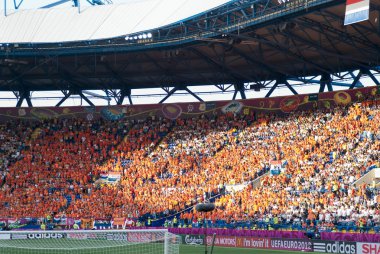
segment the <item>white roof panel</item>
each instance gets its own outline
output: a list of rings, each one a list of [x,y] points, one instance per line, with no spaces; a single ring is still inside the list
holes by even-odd
[[[231,1],[232,0],[131,0],[124,4],[99,6],[83,8],[79,14],[77,8],[68,8],[62,9],[58,8],[30,10],[23,10],[12,13],[7,16],[0,16],[0,43],[49,43],[104,39],[118,37],[153,29],[171,24],[188,18]]]

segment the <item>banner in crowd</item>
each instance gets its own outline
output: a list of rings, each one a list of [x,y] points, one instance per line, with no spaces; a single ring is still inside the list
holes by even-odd
[[[366,99],[369,100],[379,97],[378,87],[365,87],[351,90],[322,93],[316,97],[309,95],[297,95],[269,98],[265,98],[234,101],[224,101],[201,103],[183,103],[167,104],[137,105],[106,106],[94,107],[68,107],[26,108],[0,108],[0,121],[5,121],[17,119],[31,120],[39,121],[48,119],[67,118],[81,118],[89,120],[95,120],[101,118],[114,121],[127,118],[162,117],[170,119],[193,117],[203,114],[213,115],[216,114],[240,114],[258,116],[261,114],[287,114],[299,110],[331,109],[339,105],[343,106]]]
[[[346,3],[346,11],[345,16],[344,25],[348,25],[359,22],[364,21],[369,19],[370,0],[347,0]]]
[[[111,222],[112,221],[108,219],[98,218],[99,219],[95,219],[93,224],[93,228],[98,229],[111,229],[112,227]]]
[[[125,218],[114,218],[112,222],[112,225],[118,227],[120,226],[123,227],[125,222]]]

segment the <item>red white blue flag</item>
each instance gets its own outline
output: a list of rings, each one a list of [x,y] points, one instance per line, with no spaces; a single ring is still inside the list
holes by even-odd
[[[347,0],[346,3],[346,11],[344,25],[347,25],[367,20],[369,19],[369,14],[370,0]]]

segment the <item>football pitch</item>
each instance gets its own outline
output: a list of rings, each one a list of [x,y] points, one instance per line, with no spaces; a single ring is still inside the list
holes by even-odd
[[[305,252],[297,251],[299,252],[293,251],[269,250],[255,249],[236,248],[224,247],[223,247],[215,247],[213,251],[213,254],[229,254],[233,253],[244,254],[272,254],[270,253],[277,254],[298,254],[303,253]],[[185,245],[181,245],[179,254],[203,254],[205,253],[205,249],[200,246],[195,247],[193,246]],[[208,250],[208,254],[210,254],[210,247]]]
[[[40,240],[24,240],[4,241],[0,240],[0,254],[129,254],[164,254],[164,243],[126,244],[122,241],[106,241],[102,240],[88,241],[68,239],[42,239]],[[213,251],[214,254],[228,254],[232,253],[247,254],[300,254],[301,252],[273,250],[252,249],[219,247],[215,247]],[[205,254],[205,248],[201,245],[179,245],[179,254]],[[177,253],[178,249],[178,245],[171,245],[169,248],[169,254]],[[210,254],[210,246],[207,251]]]
[[[31,254],[29,253],[38,254],[77,254],[93,254],[110,253],[106,250],[101,248],[95,249],[79,250],[81,249],[75,250],[71,249],[70,251],[66,250],[57,251],[57,250],[35,250],[32,251],[27,249],[6,249],[0,247],[0,254]],[[299,254],[303,252],[297,252],[274,250],[246,249],[241,248],[214,247],[213,254],[229,254],[233,253],[246,254]],[[186,245],[181,245],[180,248],[179,254],[204,254],[205,250],[202,245],[197,247]],[[153,250],[149,248],[138,249],[134,249],[130,248],[129,250],[124,249],[123,253],[127,254],[130,253],[142,253],[146,254],[153,253],[164,253],[163,250],[158,250],[157,248]],[[210,254],[210,248],[209,247],[208,252]],[[114,253],[118,253],[117,251],[115,252],[111,252]]]

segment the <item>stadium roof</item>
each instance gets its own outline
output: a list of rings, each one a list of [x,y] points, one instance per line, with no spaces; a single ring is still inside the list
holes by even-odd
[[[57,8],[50,9],[22,10],[6,16],[0,16],[0,43],[45,43],[79,41],[94,40],[114,38],[152,29],[183,21],[195,15],[214,8],[229,2],[230,0],[131,0],[125,4],[113,5],[106,5],[84,8],[79,14],[77,8],[67,8],[63,9]]]
[[[167,94],[161,103],[177,91],[186,91],[201,100],[189,87],[201,85],[214,85],[224,93],[229,87],[235,88],[234,99],[239,91],[243,99],[247,89],[268,90],[267,97],[271,96],[274,90],[280,87],[287,87],[294,94],[298,93],[289,82],[293,81],[320,85],[320,92],[333,90],[334,85],[352,88],[361,86],[360,79],[367,76],[380,86],[380,82],[374,77],[380,73],[380,25],[380,0],[371,0],[370,20],[348,26],[343,25],[345,6],[345,0],[294,0],[281,4],[276,0],[234,0],[213,9],[191,17],[185,21],[150,30],[153,37],[149,40],[126,40],[125,36],[106,40],[40,44],[10,44],[0,46],[0,91],[12,91],[18,99],[17,107],[26,99],[31,107],[30,96],[31,91],[43,91],[60,90],[65,95],[61,103],[72,95],[79,95],[84,99],[82,90],[102,90],[112,95],[120,105],[128,95],[131,103],[131,90],[146,88],[163,88]]]

